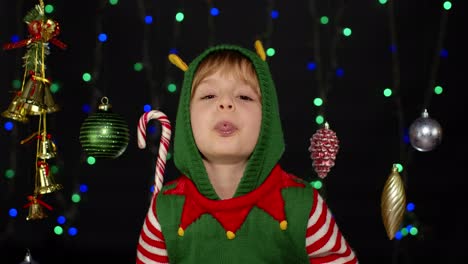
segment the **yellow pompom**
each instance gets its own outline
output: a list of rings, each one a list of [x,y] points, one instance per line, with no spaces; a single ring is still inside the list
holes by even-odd
[[[260,40],[256,40],[254,44],[256,52],[260,57],[263,61],[266,61],[266,54],[261,41]]]
[[[174,54],[169,54],[168,59],[169,57],[169,61],[180,69],[184,71],[186,71],[188,70],[188,66],[187,65],[178,55]]]
[[[182,237],[183,235],[184,237],[184,229],[180,227],[179,227],[178,231],[178,235]]]
[[[284,231],[285,229],[286,231],[287,227],[288,224],[286,220],[284,220],[280,222],[280,229]]]
[[[227,231],[226,234],[228,239],[230,239],[230,240],[235,238],[236,234],[231,231]]]

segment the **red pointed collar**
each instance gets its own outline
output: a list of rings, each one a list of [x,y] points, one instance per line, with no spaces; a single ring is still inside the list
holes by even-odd
[[[297,177],[287,173],[278,165],[276,165],[264,183],[252,192],[242,196],[224,200],[211,200],[200,194],[191,180],[185,176],[183,176],[176,180],[176,187],[172,189],[165,191],[164,194],[173,195],[183,195],[185,198],[179,231],[179,235],[183,235],[184,230],[202,215],[207,213],[212,215],[223,227],[227,233],[233,234],[240,228],[253,206],[257,206],[273,217],[276,221],[287,223],[285,218],[284,201],[280,191],[287,187],[304,187],[304,184],[297,182]],[[287,228],[284,225],[282,229]]]

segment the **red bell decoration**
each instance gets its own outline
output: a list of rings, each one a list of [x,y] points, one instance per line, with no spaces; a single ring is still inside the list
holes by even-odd
[[[339,141],[336,135],[336,133],[329,128],[329,124],[326,122],[324,126],[316,131],[310,139],[311,144],[308,150],[311,152],[311,158],[313,161],[312,165],[315,171],[320,178],[325,178],[330,171],[331,167],[335,166],[335,161],[339,148]]]

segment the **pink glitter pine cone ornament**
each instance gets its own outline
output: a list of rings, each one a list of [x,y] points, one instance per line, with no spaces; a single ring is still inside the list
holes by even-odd
[[[337,137],[335,132],[329,128],[329,124],[326,122],[323,127],[317,130],[310,139],[310,145],[308,149],[311,154],[311,158],[313,161],[312,165],[315,171],[319,177],[323,179],[327,176],[331,169],[335,165],[335,161],[339,148],[339,141]]]

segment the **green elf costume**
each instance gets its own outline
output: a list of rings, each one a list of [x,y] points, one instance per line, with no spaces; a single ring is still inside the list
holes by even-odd
[[[188,66],[176,55],[170,54],[171,62],[185,71],[183,85],[177,114],[174,141],[174,163],[183,175],[171,182],[166,183],[158,194],[154,195],[139,238],[136,263],[250,263],[358,263],[357,257],[340,232],[325,202],[316,190],[299,178],[284,171],[278,163],[284,151],[284,143],[276,92],[261,42],[257,41],[255,45],[256,52],[235,45],[220,45],[209,48],[191,62]],[[232,199],[220,200],[209,179],[193,136],[190,121],[190,106],[192,83],[198,65],[210,54],[224,50],[237,51],[251,61],[257,74],[262,98],[262,119],[260,135],[235,194]]]

